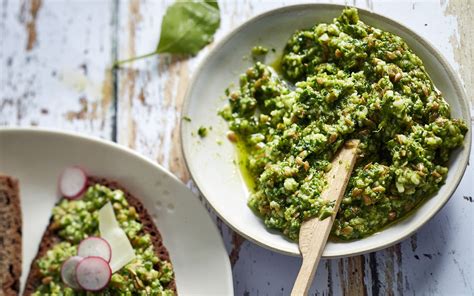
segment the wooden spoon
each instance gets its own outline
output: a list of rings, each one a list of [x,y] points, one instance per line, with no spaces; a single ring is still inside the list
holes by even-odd
[[[295,296],[307,295],[309,287],[311,286],[315,271],[325,246],[348,182],[356,161],[357,151],[359,140],[350,140],[345,143],[332,162],[332,169],[326,174],[329,186],[321,193],[321,198],[335,202],[334,209],[334,213],[328,218],[321,220],[317,217],[312,218],[304,222],[300,228],[299,241],[299,246],[303,261],[292,291],[290,295]]]

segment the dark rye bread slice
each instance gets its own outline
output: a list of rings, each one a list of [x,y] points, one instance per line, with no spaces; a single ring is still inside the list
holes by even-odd
[[[157,255],[161,260],[165,260],[171,262],[168,252],[163,243],[161,235],[147,210],[139,200],[116,182],[108,180],[104,178],[96,177],[88,177],[88,186],[96,184],[100,184],[110,188],[111,189],[118,189],[124,192],[129,205],[135,207],[139,216],[140,220],[143,225],[144,232],[150,234],[155,251]],[[23,295],[31,295],[41,283],[41,278],[39,269],[35,263],[37,259],[41,257],[56,244],[61,241],[55,232],[51,223],[50,222],[42,238],[37,255],[32,262]],[[174,279],[164,288],[172,289],[177,295],[176,283]]]
[[[20,290],[20,279],[22,267],[22,219],[18,181],[6,175],[0,175],[0,295],[10,296],[11,295],[18,295]]]

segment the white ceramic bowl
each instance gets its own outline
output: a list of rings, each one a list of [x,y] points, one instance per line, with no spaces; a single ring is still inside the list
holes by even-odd
[[[108,142],[97,139],[56,131],[32,129],[8,129],[0,128],[0,170],[19,179],[20,185],[23,222],[23,260],[22,287],[25,281],[32,260],[36,254],[41,237],[50,217],[52,208],[58,199],[57,188],[57,180],[60,173],[66,166],[81,165],[92,175],[101,176],[117,181],[140,199],[154,219],[163,238],[164,243],[170,254],[176,275],[177,290],[180,295],[233,295],[232,275],[228,257],[221,238],[215,226],[204,207],[200,203],[198,198],[175,177],[157,165],[127,148]]]
[[[269,231],[260,219],[247,207],[246,203],[249,193],[243,181],[238,168],[233,162],[237,153],[233,146],[225,137],[225,133],[228,129],[227,123],[217,115],[217,110],[225,106],[224,90],[232,83],[238,87],[238,76],[251,66],[251,61],[248,57],[252,46],[261,45],[276,49],[276,54],[270,54],[266,61],[273,61],[281,53],[286,42],[295,30],[310,27],[317,23],[330,21],[341,13],[343,6],[327,4],[310,4],[285,7],[271,11],[251,19],[236,29],[216,45],[197,71],[186,94],[183,115],[191,118],[191,122],[181,120],[182,149],[191,175],[201,192],[222,219],[236,231],[248,239],[264,247],[286,254],[299,255],[297,244],[284,238],[280,233]],[[452,195],[462,177],[467,164],[471,142],[471,130],[466,135],[464,148],[457,150],[453,155],[449,164],[450,170],[445,184],[436,195],[427,200],[416,212],[397,224],[369,237],[351,242],[328,242],[323,257],[336,257],[353,255],[381,249],[400,241],[410,235],[437,213]],[[466,96],[459,81],[450,66],[433,46],[406,27],[392,20],[371,12],[359,9],[360,19],[371,25],[394,33],[404,38],[411,48],[420,56],[436,86],[443,92],[452,109],[452,115],[456,118],[463,118],[469,125],[470,117]],[[200,126],[213,127],[208,136],[202,140],[195,134]]]

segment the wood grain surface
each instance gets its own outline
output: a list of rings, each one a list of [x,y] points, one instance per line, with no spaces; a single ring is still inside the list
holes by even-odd
[[[0,0],[0,126],[37,126],[76,131],[114,141],[134,149],[167,168],[197,193],[184,165],[179,144],[179,119],[184,91],[197,66],[213,45],[208,46],[194,58],[180,58],[162,55],[127,65],[119,70],[111,70],[112,61],[152,51],[158,42],[162,17],[171,1],[145,0]],[[474,168],[470,165],[459,188],[441,212],[409,239],[385,250],[355,257],[322,261],[316,273],[316,278],[310,290],[310,295],[474,295],[474,227]],[[469,96],[474,101],[474,81],[473,74],[474,40],[473,5],[470,0],[412,1],[342,1],[324,1],[352,5],[380,13],[403,23],[434,44],[454,67],[463,81]],[[209,210],[223,237],[232,262],[236,295],[288,295],[302,259],[277,254],[250,243],[232,231]],[[231,30],[251,17],[274,8],[296,3],[321,1],[236,1],[220,1],[222,21],[215,38],[219,40]]]

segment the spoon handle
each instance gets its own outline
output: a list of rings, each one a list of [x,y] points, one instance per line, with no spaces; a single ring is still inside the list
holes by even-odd
[[[299,241],[299,245],[303,260],[302,264],[293,288],[291,295],[296,296],[307,295],[309,287],[311,286],[315,271],[324,249],[343,196],[356,161],[358,140],[351,140],[346,142],[332,162],[331,170],[326,174],[327,178],[328,186],[321,194],[321,198],[330,201],[334,201],[334,210],[331,216],[321,221],[317,216],[304,222],[300,228]]]

